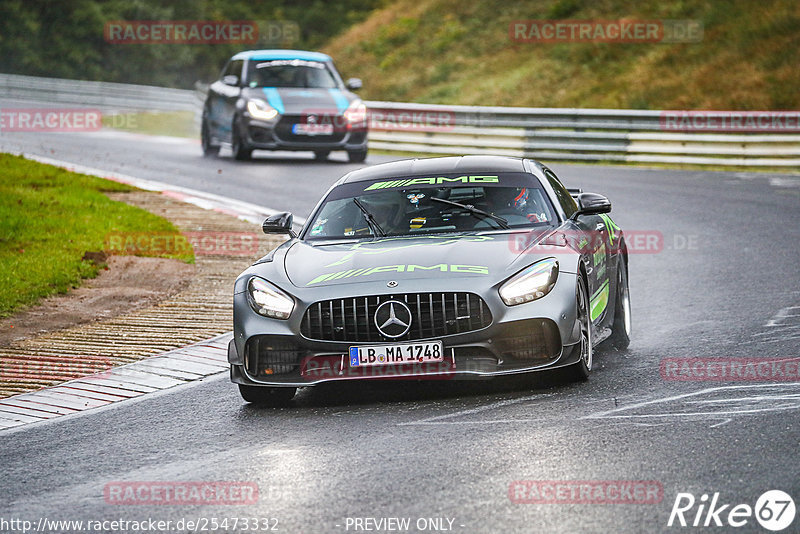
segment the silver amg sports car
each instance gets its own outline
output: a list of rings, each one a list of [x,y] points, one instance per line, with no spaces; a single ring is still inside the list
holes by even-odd
[[[455,379],[489,377],[565,367],[579,380],[587,378],[593,366],[593,347],[605,340],[625,349],[631,336],[626,244],[623,232],[608,216],[612,204],[602,195],[566,189],[551,170],[534,160],[491,156],[464,156],[397,161],[353,171],[337,181],[323,197],[299,233],[294,233],[291,213],[270,216],[262,226],[266,233],[286,233],[290,238],[240,275],[236,280],[234,299],[234,338],[228,347],[232,379],[247,402],[282,403],[291,399],[297,388],[331,381],[393,379]]]

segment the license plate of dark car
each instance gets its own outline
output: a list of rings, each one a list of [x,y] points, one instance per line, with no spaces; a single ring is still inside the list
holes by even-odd
[[[292,129],[294,134],[309,135],[332,135],[334,128],[332,124],[309,124],[297,123],[299,124],[294,124]]]
[[[444,355],[441,341],[418,343],[404,343],[380,345],[349,346],[349,359],[351,367],[360,367],[390,365],[430,362],[444,362]]]

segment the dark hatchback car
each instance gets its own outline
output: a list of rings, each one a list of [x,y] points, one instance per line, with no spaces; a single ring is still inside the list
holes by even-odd
[[[216,156],[224,142],[230,144],[235,160],[248,160],[255,149],[270,150],[313,151],[317,159],[326,159],[332,150],[346,150],[351,163],[365,161],[367,150],[367,120],[365,104],[352,91],[361,88],[361,81],[355,77],[343,82],[330,57],[321,53],[291,50],[256,50],[238,53],[230,59],[217,81],[210,85],[203,110],[201,140],[205,156]]]

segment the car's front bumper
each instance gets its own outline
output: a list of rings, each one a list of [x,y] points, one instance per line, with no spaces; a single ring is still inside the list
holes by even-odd
[[[245,141],[251,148],[266,150],[337,150],[358,151],[367,149],[367,130],[366,126],[351,129],[340,125],[341,118],[334,119],[336,125],[331,135],[301,135],[293,132],[292,127],[305,119],[301,116],[284,115],[273,121],[264,121],[245,116],[243,121],[244,125]]]
[[[580,355],[575,347],[579,340],[579,332],[576,321],[575,294],[576,275],[562,272],[558,282],[548,295],[534,302],[511,307],[504,305],[494,287],[480,295],[489,307],[493,320],[487,327],[469,332],[413,341],[442,340],[445,361],[370,367],[349,367],[348,351],[351,346],[385,345],[386,343],[358,343],[342,341],[323,341],[308,339],[300,334],[302,316],[315,299],[304,302],[299,298],[294,313],[289,320],[268,319],[253,312],[244,293],[235,294],[234,335],[228,353],[232,381],[239,384],[252,385],[301,387],[332,381],[390,379],[414,379],[435,380],[484,378],[557,368],[576,363]],[[332,286],[326,288],[325,299],[353,297],[352,286]],[[359,284],[362,295],[392,295],[385,285]],[[415,292],[441,291],[441,284],[423,280],[413,288]]]

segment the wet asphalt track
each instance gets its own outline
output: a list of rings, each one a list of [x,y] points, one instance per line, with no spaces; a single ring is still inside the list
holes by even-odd
[[[720,504],[753,504],[764,491],[778,488],[791,494],[800,507],[800,382],[679,382],[663,380],[658,370],[662,359],[680,357],[800,357],[800,304],[800,179],[771,174],[647,170],[552,163],[565,184],[605,194],[614,202],[613,219],[627,231],[660,231],[664,236],[662,251],[632,255],[630,264],[634,330],[630,350],[596,352],[595,370],[588,384],[562,384],[558,375],[539,375],[534,379],[463,383],[350,385],[301,391],[289,408],[261,409],[245,405],[225,375],[86,413],[0,433],[0,519],[123,519],[276,518],[280,532],[355,532],[354,518],[410,518],[410,533],[421,518],[446,518],[440,526],[456,532],[656,532],[703,530],[666,526],[677,492],[719,494]],[[0,150],[26,152],[212,192],[306,216],[324,189],[349,169],[358,168],[336,154],[332,163],[316,163],[306,154],[259,154],[253,163],[202,159],[198,144],[103,133],[93,134],[0,134]],[[256,504],[233,506],[183,505],[115,505],[104,502],[104,486],[119,481],[239,481],[258,484],[260,496]],[[509,485],[518,480],[643,480],[660,482],[664,499],[658,504],[516,504],[509,499]],[[742,529],[718,528],[714,531],[764,532],[752,517]],[[369,156],[367,164],[391,160],[389,156]],[[798,532],[799,518],[784,532]],[[685,515],[693,521],[697,506]]]

